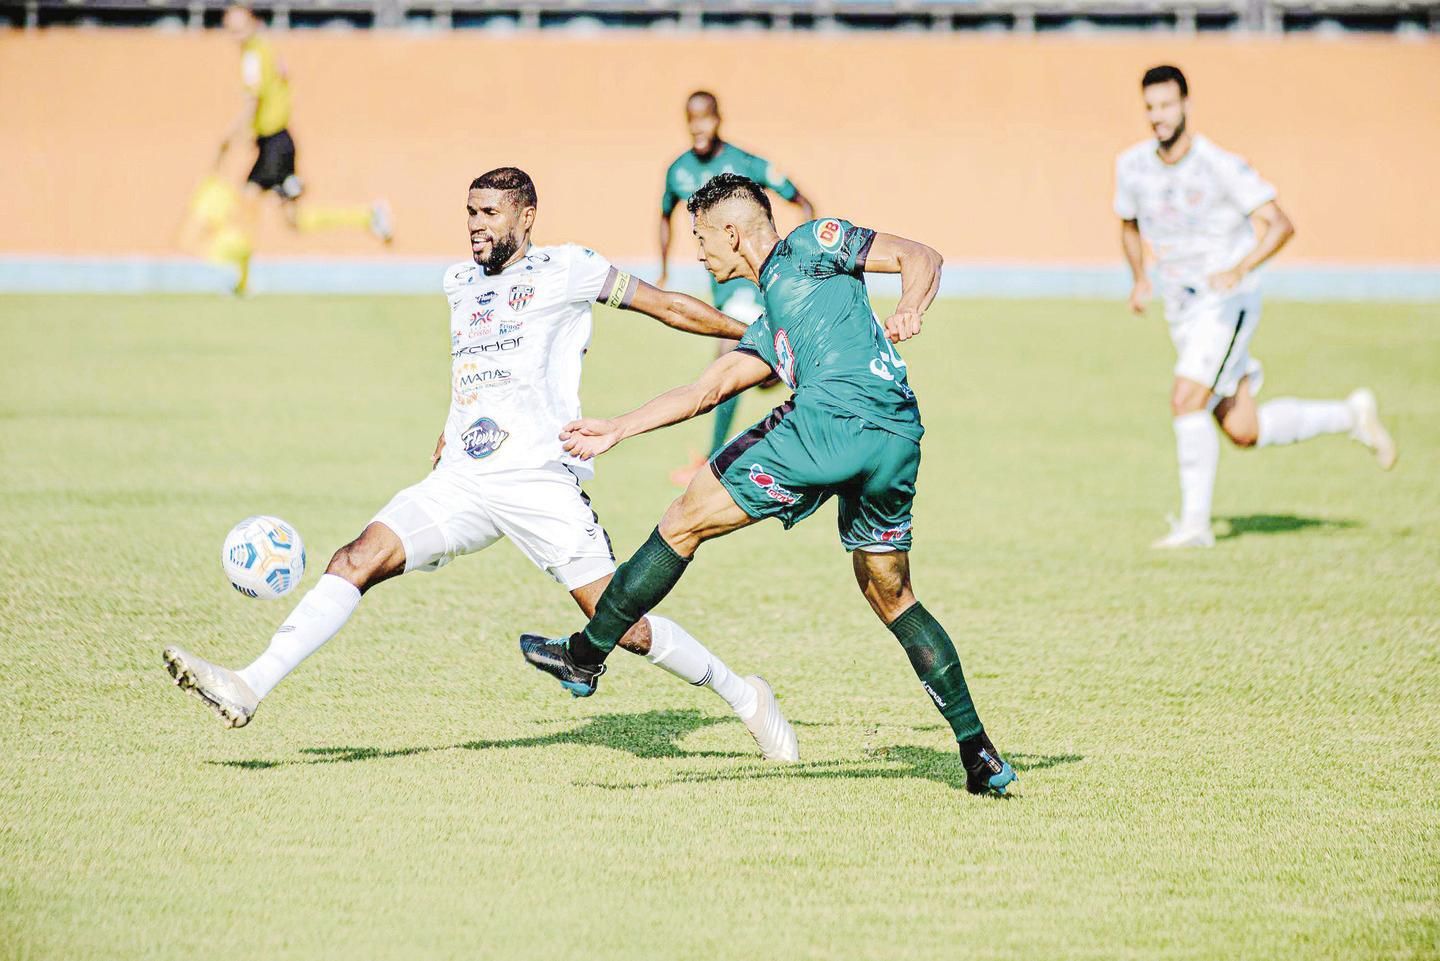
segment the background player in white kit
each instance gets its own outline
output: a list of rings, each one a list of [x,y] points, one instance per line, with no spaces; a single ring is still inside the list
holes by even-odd
[[[579,387],[582,358],[590,338],[592,302],[642,312],[676,329],[714,337],[739,338],[745,327],[692,297],[661,291],[613,267],[593,251],[574,245],[531,247],[529,240],[538,202],[532,180],[517,168],[498,168],[474,180],[466,199],[473,261],[447,269],[443,286],[451,309],[452,405],[427,478],[395,495],[355,541],[337,550],[325,573],[275,633],[266,651],[243,671],[232,671],[172,646],[164,651],[164,661],[176,683],[208,704],[230,728],[244,726],[277,683],[340,629],[369,587],[403,572],[438,569],[456,556],[481,550],[505,536],[568,591],[588,617],[616,569],[609,541],[580,486],[593,466],[564,452],[559,436],[564,425],[580,416]],[[694,685],[709,687],[725,700],[747,726],[767,759],[798,760],[796,737],[765,680],[739,677],[676,623],[651,614],[625,637],[621,644]]]
[[[1143,239],[1154,251],[1170,334],[1177,352],[1171,401],[1182,491],[1181,517],[1156,548],[1212,547],[1211,504],[1220,444],[1210,417],[1241,448],[1293,443],[1324,434],[1346,433],[1373,450],[1381,467],[1389,470],[1396,460],[1396,447],[1380,421],[1374,394],[1359,388],[1343,400],[1276,399],[1258,407],[1253,399],[1263,380],[1261,364],[1248,353],[1261,314],[1257,270],[1294,235],[1294,227],[1276,202],[1276,190],[1243,160],[1187,129],[1188,83],[1179,68],[1158,65],[1145,73],[1141,89],[1154,138],[1133,146],[1118,157],[1114,209],[1122,221],[1122,246],[1134,280],[1128,304],[1135,313],[1144,313],[1153,292],[1144,267]]]

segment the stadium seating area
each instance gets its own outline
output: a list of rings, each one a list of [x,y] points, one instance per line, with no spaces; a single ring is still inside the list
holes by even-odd
[[[1440,2],[1433,0],[1065,0],[258,0],[256,7],[274,26],[291,28],[528,29],[595,30],[613,28],[648,29],[856,30],[875,29],[1017,32],[1139,30],[1175,31],[1184,34],[1200,31],[1246,31],[1259,33],[1348,32],[1419,34],[1440,32]],[[217,26],[225,0],[0,0],[0,25],[31,28],[54,26],[124,26],[193,29]]]

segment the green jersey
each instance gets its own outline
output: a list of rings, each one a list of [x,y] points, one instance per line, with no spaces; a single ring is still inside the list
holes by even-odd
[[[862,272],[875,231],[830,217],[801,225],[775,246],[759,271],[765,315],[751,325],[737,348],[763,358],[794,392],[797,405],[815,404],[839,409],[877,427],[917,442],[923,433],[918,404],[907,382],[906,366],[887,337],[870,304]]]
[[[685,151],[667,169],[661,205],[662,215],[669,217],[677,205],[685,202],[705,183],[719,173],[735,173],[746,177],[770,189],[787,201],[793,201],[799,194],[792,182],[770,162],[723,141],[710,159],[701,159],[692,151]],[[732,280],[720,285],[711,277],[712,297],[716,307],[723,307],[725,301],[739,289],[755,286],[742,279]]]

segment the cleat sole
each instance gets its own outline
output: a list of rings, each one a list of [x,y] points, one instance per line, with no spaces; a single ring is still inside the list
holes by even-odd
[[[176,652],[170,648],[166,648],[162,655],[163,662],[175,685],[197,699],[219,717],[225,727],[231,729],[243,727],[248,723],[249,717],[233,708],[206,695],[196,682],[195,677]]]

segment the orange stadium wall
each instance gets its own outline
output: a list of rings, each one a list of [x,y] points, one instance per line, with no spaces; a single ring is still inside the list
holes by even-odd
[[[653,35],[625,32],[587,36],[292,32],[273,35],[292,77],[300,167],[315,202],[388,197],[400,230],[391,257],[465,258],[463,195],[470,177],[492,166],[515,163],[535,175],[541,198],[537,240],[581,240],[620,260],[653,261],[657,207],[664,167],[687,143],[680,110],[685,93],[702,86],[721,95],[727,139],[773,159],[816,201],[819,210],[928,241],[953,261],[1096,265],[1117,262],[1117,228],[1110,210],[1114,155],[1147,134],[1136,84],[1141,71],[1156,62],[1177,62],[1192,79],[1192,126],[1250,159],[1275,184],[1300,233],[1285,258],[1305,263],[1440,265],[1440,190],[1435,190],[1440,143],[1440,45],[1433,41],[1197,38],[1012,38],[932,36]],[[0,33],[0,255],[168,256],[187,198],[239,106],[238,49],[219,34],[55,30]],[[293,236],[275,216],[263,226],[257,247],[267,255],[375,256],[377,247],[362,235]],[[241,178],[252,154],[246,147],[230,167]]]

